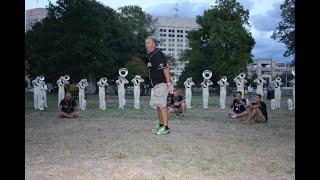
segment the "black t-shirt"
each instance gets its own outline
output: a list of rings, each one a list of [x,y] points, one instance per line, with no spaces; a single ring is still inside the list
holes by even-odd
[[[77,106],[77,105],[76,101],[72,98],[69,103],[68,101],[67,103],[66,99],[64,99],[60,102],[60,106],[62,106],[62,111],[66,113],[70,113],[74,111],[75,106]]]
[[[163,71],[163,69],[168,67],[167,64],[167,60],[165,56],[159,49],[155,49],[155,51],[150,54],[148,65],[148,75],[150,80],[150,84],[152,88],[153,87],[157,84],[162,83],[166,83],[166,80]]]
[[[233,104],[233,111],[238,114],[239,113],[244,112],[245,111],[245,107],[242,105],[238,99],[234,99]],[[242,99],[242,100],[246,105],[246,99]]]
[[[175,104],[173,103],[179,102],[185,99],[184,98],[182,95],[178,95],[178,97],[174,97],[174,95],[173,94],[169,94],[167,99],[169,102],[169,106]],[[180,105],[176,106],[174,107],[180,107]]]
[[[264,116],[265,116],[267,122],[268,118],[267,113],[267,108],[265,103],[261,101],[260,102],[260,107],[259,108]],[[257,103],[252,103],[255,104]]]

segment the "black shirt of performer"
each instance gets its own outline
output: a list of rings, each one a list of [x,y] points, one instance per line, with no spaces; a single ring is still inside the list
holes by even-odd
[[[261,101],[260,100],[260,104],[259,108],[264,116],[265,116],[267,122],[268,118],[267,113],[267,108],[265,102]],[[252,103],[254,105],[257,103]]]
[[[240,103],[238,99],[234,99],[233,104],[233,111],[238,114],[245,111],[245,107]],[[246,103],[246,99],[242,99],[242,101]]]
[[[178,97],[176,97],[172,94],[169,94],[168,97],[171,97],[167,99],[170,100],[170,105],[174,105],[174,103],[179,102],[185,99],[184,98],[182,95],[178,95]],[[176,107],[180,108],[180,104],[177,106],[173,106]]]
[[[60,102],[60,106],[62,106],[61,110],[66,113],[70,113],[74,111],[75,106],[77,106],[77,104],[75,100],[74,99],[73,97],[70,101],[69,103],[66,99],[64,99]]]
[[[149,58],[148,67],[148,74],[150,82],[151,87],[153,87],[158,84],[161,83],[166,83],[165,74],[164,76],[163,69],[167,67],[167,60],[165,56],[160,50],[156,48],[154,52],[152,52]]]

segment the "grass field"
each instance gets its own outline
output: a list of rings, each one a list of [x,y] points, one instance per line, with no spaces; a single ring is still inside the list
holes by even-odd
[[[209,108],[203,110],[201,94],[193,94],[192,109],[188,109],[183,117],[178,118],[173,115],[169,115],[169,125],[172,133],[165,135],[156,135],[150,131],[158,122],[158,117],[156,111],[149,107],[150,96],[141,96],[141,109],[137,110],[133,108],[133,95],[126,95],[127,105],[124,110],[118,109],[118,96],[106,95],[107,105],[107,110],[99,110],[98,95],[87,95],[87,109],[81,112],[81,117],[77,119],[61,119],[57,117],[57,94],[47,94],[49,108],[42,111],[33,109],[33,93],[27,93],[25,97],[25,180],[59,179],[99,180],[114,179],[161,180],[179,179],[183,180],[192,179],[242,179],[246,180],[257,179],[275,180],[295,179],[295,111],[287,109],[287,99],[293,97],[289,95],[282,96],[282,109],[270,110],[270,100],[265,100],[268,108],[269,123],[245,125],[242,120],[228,119],[229,108],[221,109],[218,104],[219,96],[214,93],[210,93]]]

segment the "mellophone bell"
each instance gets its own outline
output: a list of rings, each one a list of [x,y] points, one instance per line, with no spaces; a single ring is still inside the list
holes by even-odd
[[[128,70],[125,68],[120,68],[118,72],[119,74],[118,80],[116,80],[117,87],[118,89],[119,105],[119,109],[124,109],[125,104],[126,106],[125,93],[125,84],[127,84],[130,82],[125,78],[128,74]]]
[[[212,81],[210,79],[212,76],[212,72],[209,70],[204,70],[202,74],[202,75],[204,79],[202,83],[201,84],[202,88],[203,102],[203,108],[208,108],[209,92],[209,86],[213,85]]]
[[[246,77],[245,73],[242,72],[232,80],[236,83],[237,91],[241,91],[242,93],[242,97],[241,97],[243,100],[244,96],[244,87],[246,82],[247,84],[247,80],[245,80],[245,75]]]

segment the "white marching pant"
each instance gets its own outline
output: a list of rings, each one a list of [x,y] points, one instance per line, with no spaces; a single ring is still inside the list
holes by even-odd
[[[44,110],[44,94],[45,93],[41,92],[41,89],[38,94],[38,100],[37,101],[38,105],[37,103],[37,108],[40,110]]]
[[[64,99],[65,93],[64,87],[59,87],[58,92],[58,108],[59,106],[61,101]]]
[[[220,98],[219,102],[220,104],[220,108],[225,108],[226,94],[226,88],[224,87],[220,87]]]
[[[125,103],[126,105],[125,96],[125,91],[124,87],[120,86],[120,88],[118,85],[118,90],[119,104],[119,108],[124,109]]]
[[[276,104],[276,100],[275,99],[271,99],[271,109],[275,109]]]
[[[99,109],[105,110],[106,108],[106,102],[107,101],[103,100],[99,103]]]
[[[186,108],[191,108],[191,104],[192,94],[191,88],[186,88]]]
[[[82,100],[82,108],[80,109],[85,110],[86,108],[86,100],[84,100],[86,99]]]
[[[290,98],[287,100],[288,108],[290,110],[294,109],[293,108],[293,102]]]
[[[260,94],[261,96],[261,101],[262,101],[264,96],[263,87],[258,85],[257,84],[256,94]]]
[[[209,89],[207,88],[203,88],[203,108],[208,108],[209,93]]]
[[[44,107],[48,107],[47,104],[47,100],[46,91],[43,92],[43,93]]]
[[[39,95],[40,93],[40,89],[37,87],[36,86],[33,90],[34,96],[34,109],[38,109],[38,101],[39,97],[37,97],[41,95]]]
[[[275,89],[275,108],[281,108],[281,103],[280,105],[281,101],[281,91],[278,87],[278,89]]]
[[[101,109],[105,110],[106,108],[105,93],[105,88],[103,87],[99,87],[99,109]]]
[[[85,106],[84,108],[83,103],[85,99],[85,94],[84,89],[79,89],[79,95],[78,93],[79,99],[79,108],[83,110],[85,109]]]
[[[134,106],[136,109],[140,109],[140,99],[139,101],[140,95],[140,86],[134,86]]]

